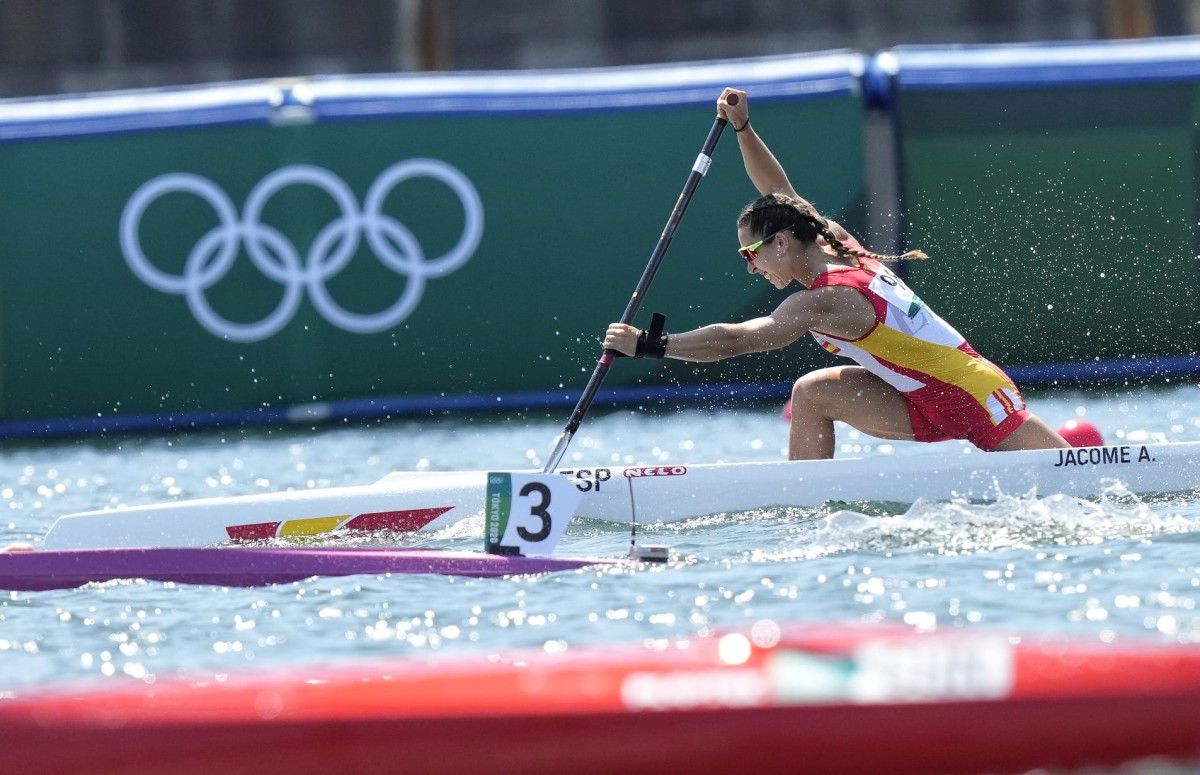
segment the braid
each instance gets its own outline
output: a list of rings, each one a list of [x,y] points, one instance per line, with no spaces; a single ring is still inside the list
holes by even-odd
[[[748,227],[757,234],[769,234],[785,230],[790,231],[804,243],[812,242],[820,234],[839,256],[850,256],[856,259],[868,258],[883,262],[928,258],[921,250],[912,250],[898,255],[882,254],[850,247],[836,237],[828,220],[806,202],[782,193],[775,192],[766,195],[748,205],[739,216],[737,225]]]

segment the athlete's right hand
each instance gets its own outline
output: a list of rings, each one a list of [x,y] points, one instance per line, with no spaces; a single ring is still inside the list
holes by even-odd
[[[613,323],[608,326],[603,344],[604,349],[611,349],[630,357],[636,356],[638,339],[641,333],[640,329],[624,323]]]
[[[725,88],[717,101],[717,112],[720,117],[725,119],[736,129],[744,128],[749,120],[747,92],[732,88]],[[730,103],[728,98],[732,95],[736,95],[735,104]]]

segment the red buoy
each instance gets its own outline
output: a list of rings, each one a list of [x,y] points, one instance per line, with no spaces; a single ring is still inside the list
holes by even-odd
[[[1058,428],[1057,432],[1074,447],[1103,446],[1104,442],[1102,435],[1098,428],[1090,422],[1080,419],[1068,421]]]

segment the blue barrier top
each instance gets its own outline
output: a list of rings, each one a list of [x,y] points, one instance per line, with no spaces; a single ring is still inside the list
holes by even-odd
[[[1096,85],[1200,80],[1200,37],[1178,37],[1126,41],[1005,45],[940,46],[901,46],[875,55],[869,64],[865,76],[865,88],[870,104],[890,106],[894,92]]]
[[[272,82],[258,81],[160,89],[135,90],[28,99],[0,100],[0,141],[67,137],[141,130],[238,123],[268,123],[285,101],[285,90]]]
[[[858,94],[868,57],[851,51],[816,54],[631,67],[568,70],[354,76],[320,76],[309,79],[254,81],[0,101],[0,141],[40,139],[227,124],[304,122],[335,117],[579,111],[713,103],[724,86],[750,87],[757,99],[790,98],[836,94]]]
[[[632,109],[665,106],[712,104],[724,86],[748,88],[756,99],[791,98],[859,93],[868,57],[861,53],[841,51],[825,53],[631,67],[480,73],[415,74],[395,76],[319,77],[296,87],[297,96],[311,104],[317,117],[337,117],[481,113],[496,114]]]
[[[141,130],[243,123],[271,123],[366,116],[585,111],[710,103],[724,85],[748,87],[758,100],[864,93],[868,104],[889,107],[896,91],[947,90],[1200,80],[1200,36],[1143,40],[1025,45],[902,46],[871,56],[849,51],[630,67],[564,70],[317,77],[287,81],[254,81],[30,99],[0,100],[0,141],[77,136]]]

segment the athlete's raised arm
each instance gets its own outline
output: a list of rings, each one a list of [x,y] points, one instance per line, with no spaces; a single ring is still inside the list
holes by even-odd
[[[765,195],[773,192],[784,193],[795,198],[800,198],[793,188],[784,169],[750,123],[747,92],[731,88],[725,88],[717,101],[717,113],[726,119],[737,134],[739,146],[748,176],[761,194]],[[731,94],[737,96],[736,104],[731,104],[728,100]]]
[[[782,166],[750,122],[747,92],[730,87],[724,89],[717,102],[717,113],[727,120],[736,132],[746,172],[760,194],[783,193],[806,204],[810,204],[796,192]],[[861,247],[857,239],[835,221],[829,220],[830,225],[840,240],[852,243],[852,247]],[[730,95],[737,95],[736,105],[727,101]]]

